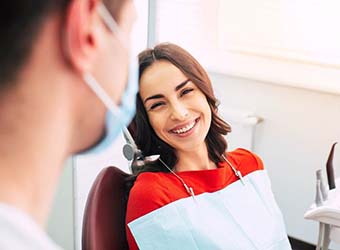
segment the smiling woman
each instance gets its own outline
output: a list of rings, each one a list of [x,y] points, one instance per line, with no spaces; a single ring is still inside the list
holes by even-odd
[[[174,83],[164,84],[170,88],[159,90],[166,93],[163,95],[156,95],[147,98],[144,102],[147,110],[149,114],[149,118],[151,125],[155,130],[156,134],[165,141],[168,134],[183,137],[188,136],[188,133],[193,130],[194,125],[197,125],[200,118],[207,116],[207,121],[205,125],[206,131],[203,131],[205,136],[210,126],[211,114],[208,104],[204,95],[195,85],[187,80],[176,86]],[[179,79],[185,77],[177,68],[170,63],[166,62],[160,62],[154,64],[149,70],[148,76],[152,78],[152,74],[157,74],[158,72],[149,72],[153,69],[157,71],[164,70],[163,81],[173,81],[173,78],[168,78],[167,74],[173,74],[175,79],[177,74]],[[157,91],[157,86],[163,85],[158,83],[158,80],[154,81],[142,78],[140,86],[143,86],[141,93],[140,91],[141,99],[148,92]],[[159,116],[165,116],[170,119],[164,120],[159,120]],[[189,109],[193,110],[191,115],[195,117],[189,117]],[[175,146],[171,142],[171,138],[168,139],[168,144]],[[201,107],[202,115],[198,114],[200,110]],[[181,122],[175,122],[177,118]],[[152,102],[150,98],[156,99]],[[175,85],[172,89],[171,85]],[[148,83],[144,83],[145,80]]]
[[[144,104],[149,120],[150,124],[154,131],[156,136],[166,143],[175,150],[178,160],[188,152],[195,151],[207,152],[206,145],[204,141],[210,127],[211,121],[211,111],[207,99],[201,90],[182,73],[179,69],[169,62],[165,60],[161,60],[156,62],[146,70],[140,79],[140,96],[141,100]],[[176,163],[176,170],[179,170],[180,165]]]
[[[218,162],[222,160],[221,156],[227,148],[227,144],[223,136],[232,131],[230,126],[218,116],[218,101],[214,94],[210,80],[206,72],[196,59],[187,52],[178,46],[173,44],[160,44],[152,50],[146,50],[139,55],[140,71],[140,92],[137,98],[137,112],[134,122],[137,128],[136,139],[136,143],[145,155],[158,154],[162,155],[162,158],[172,169],[177,162],[179,157],[174,143],[188,134],[176,133],[197,119],[198,126],[195,125],[195,129],[201,138],[195,140],[208,149],[209,156],[214,162]],[[197,150],[192,137],[187,140],[182,140],[175,144],[181,148],[192,146],[191,151]],[[168,171],[167,169],[156,167],[158,166],[150,165],[146,167],[149,171]],[[136,171],[142,171],[146,169],[139,169]],[[204,140],[208,141],[205,146]]]
[[[139,56],[140,74],[139,79],[140,91],[137,97],[137,112],[134,122],[136,143],[145,155],[160,155],[159,160],[133,169],[137,177],[130,192],[126,217],[128,242],[131,250],[140,249],[191,249],[199,249],[268,250],[286,250],[291,249],[288,241],[282,216],[271,191],[270,182],[259,157],[243,148],[227,153],[227,144],[224,137],[232,128],[218,116],[218,102],[214,95],[211,83],[206,72],[198,62],[185,50],[173,44],[166,43],[144,51]]]

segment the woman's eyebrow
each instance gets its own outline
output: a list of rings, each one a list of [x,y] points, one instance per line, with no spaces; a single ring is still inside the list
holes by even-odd
[[[144,104],[149,100],[153,99],[157,99],[164,98],[164,95],[160,94],[156,94],[156,95],[151,96],[147,98],[144,100]]]
[[[186,80],[175,87],[175,91],[177,91],[184,87],[190,80],[191,79],[186,79]]]
[[[148,100],[157,99],[164,98],[164,95],[160,94],[156,94],[156,95],[151,96],[147,98],[144,101],[144,105]],[[190,80],[191,79],[186,79],[186,80],[175,87],[175,91],[177,91],[184,87]]]

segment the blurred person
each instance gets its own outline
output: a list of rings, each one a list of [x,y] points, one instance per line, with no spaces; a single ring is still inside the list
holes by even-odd
[[[130,34],[136,17],[136,11],[132,0],[47,0],[25,1],[3,1],[0,5],[1,20],[0,29],[0,174],[0,249],[60,249],[47,235],[44,231],[58,181],[66,159],[72,154],[98,152],[107,148],[125,124],[129,122],[134,113],[135,105],[134,98],[138,85],[132,76],[138,72],[129,67]]]

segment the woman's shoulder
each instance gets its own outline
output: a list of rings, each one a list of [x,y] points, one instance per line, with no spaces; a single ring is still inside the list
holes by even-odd
[[[160,188],[160,184],[163,179],[165,179],[164,177],[161,173],[147,172],[142,172],[144,173],[139,174],[130,192],[130,197],[141,199],[146,199],[146,198],[150,199],[150,197],[153,198],[153,196],[157,196]]]
[[[155,210],[167,204],[169,199],[168,194],[164,187],[171,181],[167,177],[166,173],[160,173],[146,172],[138,175],[138,176],[133,186],[130,191],[128,200],[127,209],[127,222],[131,221],[146,214]]]
[[[246,149],[242,148],[238,148],[234,150],[227,153],[227,156],[236,163],[237,167],[238,166],[242,169],[247,169],[248,171],[263,170],[264,166],[262,161],[260,157],[256,154]]]

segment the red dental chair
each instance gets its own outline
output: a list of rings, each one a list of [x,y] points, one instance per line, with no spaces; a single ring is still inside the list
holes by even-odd
[[[92,186],[87,200],[83,218],[82,241],[82,250],[129,250],[126,238],[125,229],[126,197],[126,192],[127,188],[126,184],[127,178],[131,175],[122,171],[116,167],[107,167],[100,172]]]

